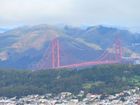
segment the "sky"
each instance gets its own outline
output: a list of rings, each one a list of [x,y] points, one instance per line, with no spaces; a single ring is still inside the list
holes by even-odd
[[[60,24],[65,24],[75,26],[83,26],[94,25],[92,26],[99,25],[104,25],[118,27],[127,28],[131,30],[136,32],[140,32],[140,0],[0,0],[0,27],[20,26],[25,25],[49,24],[51,25]]]

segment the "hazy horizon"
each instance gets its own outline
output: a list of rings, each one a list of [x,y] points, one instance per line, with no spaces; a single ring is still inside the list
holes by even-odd
[[[101,0],[29,0],[10,0],[12,1],[6,0],[0,0],[0,27],[14,27],[28,25],[46,24],[55,25],[59,25],[63,24],[75,26],[87,26],[94,25],[92,26],[101,25],[125,28],[135,32],[140,32],[140,24],[139,26],[140,18],[140,14],[138,10],[140,9],[140,5],[139,7],[140,1],[138,0],[105,0],[107,1]]]

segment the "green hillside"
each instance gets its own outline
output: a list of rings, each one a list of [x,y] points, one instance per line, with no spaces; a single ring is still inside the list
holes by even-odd
[[[9,97],[18,96],[18,97],[31,94],[41,94],[52,93],[57,94],[64,91],[71,92],[75,94],[79,93],[80,90],[84,90],[86,93],[90,92],[94,94],[113,94],[117,92],[119,92],[125,89],[131,88],[136,86],[140,87],[140,65],[100,65],[102,66],[97,66],[81,69],[73,69],[53,70],[46,70],[34,71],[14,70],[0,70],[0,96],[5,96]]]

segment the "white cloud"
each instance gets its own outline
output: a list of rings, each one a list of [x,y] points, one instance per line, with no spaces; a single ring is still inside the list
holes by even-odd
[[[12,1],[6,0],[2,0],[4,1],[0,1],[0,17],[2,21],[0,21],[0,22],[4,23],[4,21],[7,22],[12,23],[20,22],[31,23],[36,21],[38,22],[42,22],[47,19],[44,18],[56,18],[64,14],[67,9],[68,7],[69,9],[69,4],[70,0],[10,0]],[[5,23],[7,24],[9,23]],[[49,22],[49,19],[48,20]]]
[[[140,0],[0,0],[0,25],[6,25],[27,24],[36,24],[45,23],[52,24],[63,23],[75,25],[79,25],[84,24],[84,25],[89,24],[94,24],[92,25],[101,24],[114,25],[119,26],[132,28],[130,27],[136,27],[140,28],[139,26],[140,20],[140,11],[139,13],[140,7]]]

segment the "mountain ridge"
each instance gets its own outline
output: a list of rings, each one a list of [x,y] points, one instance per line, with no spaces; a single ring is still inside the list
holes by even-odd
[[[64,57],[63,63],[69,64],[70,62],[74,62],[74,60],[77,62],[81,62],[88,61],[96,59],[99,55],[111,45],[112,45],[116,35],[118,35],[121,39],[124,49],[129,49],[125,51],[124,52],[123,56],[130,57],[134,56],[134,54],[139,57],[140,55],[140,47],[139,42],[140,38],[140,34],[136,33],[131,33],[130,31],[126,30],[122,30],[115,28],[111,27],[99,26],[92,26],[85,28],[74,27],[66,26],[62,27],[56,26],[47,25],[43,24],[44,25],[28,26],[20,27],[15,29],[9,30],[6,32],[0,34],[0,41],[1,39],[0,46],[1,44],[0,53],[0,67],[8,67],[25,69],[30,68],[31,65],[37,65],[40,60],[42,59],[43,55],[45,55],[45,50],[48,46],[52,39],[56,37],[60,40],[61,48],[62,48],[68,53],[72,53],[68,56],[71,56],[68,63],[68,61],[65,61],[69,58],[68,57],[65,53],[62,55],[60,55]]]

